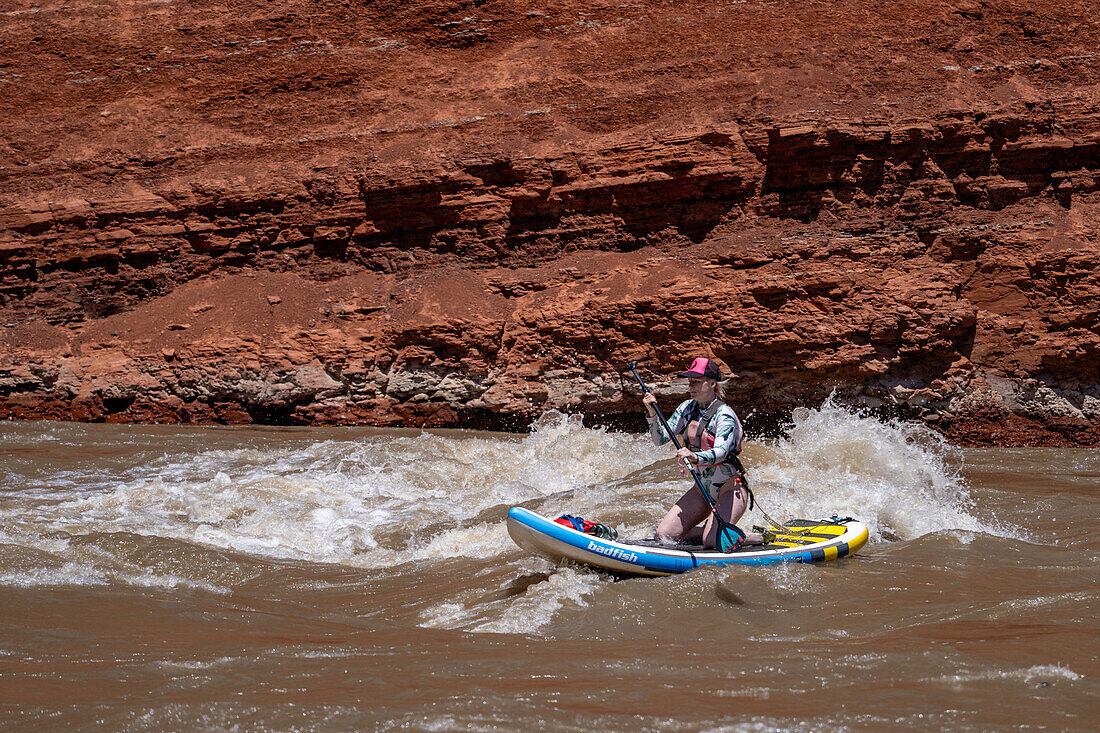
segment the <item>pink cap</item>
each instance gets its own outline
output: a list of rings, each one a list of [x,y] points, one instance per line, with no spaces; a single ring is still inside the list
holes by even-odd
[[[687,378],[701,378],[705,377],[717,381],[721,381],[722,377],[720,369],[716,362],[706,358],[700,357],[694,359],[687,371],[679,373],[677,376]]]

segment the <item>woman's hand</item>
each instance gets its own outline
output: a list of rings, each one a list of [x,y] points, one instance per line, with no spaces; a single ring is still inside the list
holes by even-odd
[[[646,392],[642,399],[643,404],[649,417],[655,417],[657,413],[656,411],[657,399],[654,394],[650,392]]]
[[[687,461],[693,465],[697,465],[699,461],[698,456],[689,448],[685,446],[681,448],[677,453],[677,458]]]

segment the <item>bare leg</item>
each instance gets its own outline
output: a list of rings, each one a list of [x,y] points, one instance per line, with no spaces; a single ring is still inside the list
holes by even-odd
[[[656,539],[663,541],[679,541],[697,539],[702,536],[702,529],[697,527],[710,513],[710,509],[700,493],[697,487],[693,487],[682,496],[668,512],[658,525],[656,532]]]
[[[748,505],[748,495],[742,484],[732,479],[721,486],[716,503],[716,507],[719,514],[728,524],[735,524],[744,515]],[[712,514],[708,514],[703,530],[703,543],[705,547],[714,548],[717,544],[717,523]],[[764,538],[760,533],[746,533],[744,543],[751,545],[758,545],[763,544]]]

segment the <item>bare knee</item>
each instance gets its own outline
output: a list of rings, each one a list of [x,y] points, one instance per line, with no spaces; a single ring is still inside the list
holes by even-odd
[[[655,534],[656,538],[661,541],[675,541],[680,539],[683,534],[683,528],[679,517],[674,517],[671,513],[661,520],[657,526]]]
[[[726,521],[734,525],[744,514],[747,508],[747,497],[741,486],[729,481],[723,488],[719,495],[717,505],[720,512],[727,517]]]

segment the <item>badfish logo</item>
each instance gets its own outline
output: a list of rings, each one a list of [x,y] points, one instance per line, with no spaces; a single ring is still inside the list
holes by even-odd
[[[620,560],[626,562],[637,562],[637,555],[633,553],[624,551],[618,548],[602,546],[590,540],[590,543],[587,549],[609,557],[613,559]]]

